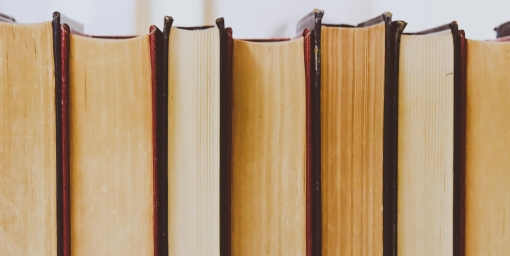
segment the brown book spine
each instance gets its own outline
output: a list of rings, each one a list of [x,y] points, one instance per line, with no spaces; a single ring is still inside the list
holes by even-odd
[[[70,44],[69,39],[69,27],[63,23],[61,33],[61,76],[62,74],[61,81],[62,81],[61,88],[61,112],[62,150],[62,188],[63,212],[63,228],[62,232],[63,238],[63,249],[64,255],[68,256],[71,255],[70,247],[71,249],[70,216],[70,161],[69,128],[69,73],[68,75],[69,67],[69,48]]]
[[[391,21],[391,19],[387,21],[386,34],[385,87],[384,116],[383,171],[383,255],[388,256],[393,256],[397,255],[397,230],[398,218],[397,214],[398,200],[398,102],[398,83],[399,71],[400,39],[403,31],[407,24],[402,21]]]
[[[303,31],[304,43],[304,55],[306,90],[306,175],[305,179],[306,199],[306,255],[311,256],[313,255],[313,250],[312,246],[313,242],[312,234],[312,192],[313,188],[312,175],[312,154],[313,150],[312,141],[312,109],[311,105],[312,99],[311,95],[312,75],[312,62],[313,46],[311,32],[310,28]]]
[[[454,207],[453,211],[454,217],[454,228],[453,233],[454,239],[454,243],[453,247],[455,256],[461,256],[465,255],[465,226],[466,222],[465,215],[466,214],[465,207],[466,198],[465,191],[466,149],[466,81],[467,47],[467,41],[463,30],[458,30],[455,26],[452,30],[454,37],[455,61],[454,67],[456,74],[454,78],[454,87],[455,92],[454,97],[454,156]]]
[[[153,154],[153,196],[154,222],[153,226],[154,246],[154,255],[168,255],[168,219],[168,180],[167,171],[168,167],[167,156],[168,141],[167,136],[168,127],[167,102],[165,86],[165,81],[164,61],[169,56],[164,54],[164,40],[163,33],[154,25],[150,27],[149,43],[150,47],[151,69],[152,95],[152,132]]]
[[[63,138],[69,134],[64,135],[64,130],[68,125],[68,98],[66,97],[68,85],[67,73],[68,67],[65,63],[68,63],[68,47],[69,43],[68,38],[68,27],[60,24],[60,14],[56,11],[53,15],[52,27],[53,29],[53,43],[55,75],[55,98],[56,124],[56,179],[57,189],[56,193],[57,209],[57,254],[66,256],[70,255],[70,248],[69,191],[69,170],[68,137]]]
[[[432,33],[448,29],[451,31],[453,37],[454,55],[454,142],[453,155],[454,159],[453,170],[453,220],[453,256],[459,256],[464,255],[465,227],[465,103],[466,93],[465,89],[466,79],[466,51],[467,49],[464,31],[458,29],[458,23],[454,21],[447,25],[417,33],[415,34],[423,34]]]
[[[231,256],[231,172],[232,140],[232,77],[231,73],[232,67],[232,51],[233,47],[232,28],[225,28],[223,17],[216,20],[220,35],[220,255]]]
[[[162,245],[164,246],[159,255],[167,256],[169,252],[168,231],[168,214],[169,210],[168,201],[168,84],[169,76],[168,72],[169,66],[168,67],[169,55],[169,42],[170,30],[173,22],[173,18],[165,15],[164,20],[163,35],[160,56],[162,53],[161,73],[162,75],[161,88],[159,107],[159,115],[162,116],[158,125],[160,135],[159,140],[161,144],[161,157],[164,162],[164,166],[161,167],[161,174],[159,177],[160,180],[158,185],[159,189],[159,199],[163,204],[159,205],[160,220],[157,225],[163,226],[165,231],[162,235]]]

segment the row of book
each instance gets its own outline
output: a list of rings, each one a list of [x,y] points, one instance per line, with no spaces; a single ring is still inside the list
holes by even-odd
[[[0,247],[4,255],[395,255],[505,255],[510,249],[505,230],[510,230],[510,150],[510,102],[510,22],[499,26],[496,41],[469,41],[456,22],[418,33],[406,33],[404,21],[392,21],[390,12],[358,25],[322,24],[323,11],[315,10],[299,22],[295,38],[263,39],[236,39],[221,17],[213,27],[172,27],[173,18],[165,17],[163,31],[152,25],[148,34],[134,37],[102,37],[85,35],[81,25],[56,12],[52,21],[38,24],[17,24],[10,16],[0,15],[0,200]]]

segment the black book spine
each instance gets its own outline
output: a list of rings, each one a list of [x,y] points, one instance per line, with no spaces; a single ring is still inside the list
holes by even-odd
[[[63,200],[63,179],[62,179],[64,168],[63,170],[62,131],[62,114],[61,103],[62,99],[61,95],[62,83],[62,70],[61,61],[62,57],[61,52],[61,32],[60,13],[56,12],[53,15],[52,25],[53,31],[53,47],[54,61],[55,83],[55,100],[56,122],[56,179],[57,189],[56,193],[57,217],[57,256],[65,255],[63,251],[70,251],[64,249],[64,208],[65,208]]]
[[[385,85],[384,116],[383,161],[383,255],[388,256],[397,256],[397,246],[398,196],[398,83],[399,69],[400,41],[402,33],[407,23],[400,21],[391,21],[389,14],[385,19],[386,26],[385,67]]]
[[[232,105],[231,70],[232,56],[231,52],[232,48],[232,39],[229,35],[230,28],[225,28],[225,23],[223,18],[219,18],[215,21],[219,31],[220,43],[220,132],[220,255],[227,256],[231,255],[231,225],[230,221],[231,205],[231,191],[230,187],[231,171],[231,163],[232,125]]]

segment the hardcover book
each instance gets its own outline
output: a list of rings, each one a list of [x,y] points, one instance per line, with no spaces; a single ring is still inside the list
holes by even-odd
[[[456,21],[447,25],[416,33],[402,34],[399,63],[398,100],[398,219],[397,225],[398,234],[398,255],[459,255],[462,241],[462,217],[463,205],[462,201],[463,153],[464,143],[462,136],[464,127],[462,123],[464,83],[462,68],[465,59],[462,54],[463,31],[459,30]]]
[[[258,255],[262,252],[266,255],[311,255],[311,230],[309,225],[311,210],[307,196],[310,192],[310,158],[308,148],[310,144],[310,117],[308,113],[310,98],[310,62],[305,59],[311,46],[311,32],[307,29],[293,39],[264,39],[248,40],[232,39],[232,128],[231,191],[231,255]],[[232,37],[230,29],[228,36]]]
[[[316,207],[314,219],[318,224],[315,230],[314,251],[315,255],[335,255],[351,254],[390,255],[394,252],[396,233],[394,228],[396,204],[395,173],[396,145],[395,141],[396,135],[395,118],[396,106],[396,68],[395,55],[398,56],[398,45],[399,37],[405,23],[391,21],[391,14],[387,13],[356,26],[331,24],[321,24],[321,19],[313,13],[301,21],[298,27],[314,28],[314,64],[316,68],[314,85],[312,91],[312,135],[319,134],[312,140],[313,150],[313,184],[319,184],[314,203]]]
[[[166,252],[166,227],[158,224],[164,218],[166,203],[161,196],[161,177],[166,171],[162,162],[159,140],[160,132],[157,128],[160,123],[163,74],[163,34],[153,25],[149,34],[135,37],[115,37],[105,38],[65,33],[62,37],[69,41],[68,48],[63,51],[68,68],[63,85],[68,90],[69,108],[63,110],[68,112],[69,160],[69,168],[64,170],[65,179],[70,188],[64,193],[70,235],[64,237],[68,243],[68,255],[112,255],[116,254],[129,255],[160,255]]]
[[[508,170],[510,163],[508,146],[510,142],[508,112],[510,108],[507,97],[510,92],[510,74],[508,70],[510,63],[510,44],[507,37],[500,37],[502,41],[498,42],[467,40],[467,49],[468,55],[467,62],[466,95],[466,143],[465,196],[466,203],[465,218],[465,255],[505,255],[510,249],[510,245],[507,241],[506,231],[510,226],[509,216],[506,215],[506,211],[510,205],[510,178]]]
[[[168,89],[166,116],[167,133],[163,139],[168,143],[168,246],[170,255],[217,255],[226,250],[225,245],[228,233],[224,233],[228,227],[228,215],[225,210],[225,201],[230,195],[225,183],[225,177],[229,174],[228,157],[230,145],[229,120],[226,111],[230,111],[230,99],[228,81],[227,45],[223,18],[217,19],[216,26],[194,27],[172,27],[172,17],[166,17],[164,33],[168,76],[165,80]]]
[[[62,85],[61,49],[65,44],[61,37],[61,32],[70,27],[75,31],[83,30],[82,26],[56,12],[53,16],[53,21],[36,24],[16,24],[14,18],[0,14],[0,89],[0,167],[2,174],[0,181],[0,231],[0,247],[6,255],[61,255],[64,251],[65,243],[64,235],[65,223],[63,201],[63,171],[66,167],[64,145],[68,142],[62,127],[66,121],[62,114],[67,102],[62,98],[65,90]]]

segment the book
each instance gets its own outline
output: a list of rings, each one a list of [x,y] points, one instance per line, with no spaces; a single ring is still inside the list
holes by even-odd
[[[171,27],[172,18],[168,16],[165,28],[165,46],[168,46],[168,87],[168,132],[168,243],[170,255],[220,255],[221,250],[225,250],[220,241],[226,239],[220,226],[226,222],[219,216],[225,214],[221,198],[229,197],[228,190],[221,189],[225,175],[225,151],[229,144],[225,140],[228,135],[220,132],[227,129],[230,124],[224,121],[225,105],[221,101],[230,101],[225,94],[225,71],[228,67],[224,61],[226,50],[224,41],[226,37],[223,18],[218,19],[215,26],[193,27]]]
[[[310,85],[306,70],[310,68],[310,62],[305,62],[305,56],[310,48],[310,30],[305,30],[294,39],[266,39],[248,40],[232,39],[232,124],[231,189],[231,242],[231,255],[258,255],[262,252],[266,255],[310,255],[311,229],[307,229],[307,215],[311,213],[307,203],[307,187],[309,168],[307,149],[310,140],[307,116],[307,99]],[[232,30],[228,30],[230,38]]]
[[[386,24],[382,19],[366,27],[357,28],[347,27],[323,26],[321,31],[322,69],[321,91],[322,167],[323,226],[323,255],[342,255],[351,253],[357,255],[381,255],[383,247],[383,163],[384,87],[385,42]]]
[[[465,189],[465,255],[505,255],[510,248],[506,238],[506,231],[509,227],[506,211],[509,206],[509,183],[510,179],[508,172],[509,161],[507,148],[510,142],[508,134],[509,125],[508,120],[508,108],[507,97],[509,90],[510,75],[507,70],[510,63],[510,45],[509,41],[494,42],[471,40],[467,39],[466,93],[466,132],[465,136],[466,144]],[[504,36],[497,39],[505,39]]]
[[[14,18],[6,15],[0,15],[0,92],[0,167],[2,174],[0,189],[0,231],[0,246],[5,254],[12,255],[61,255],[64,251],[64,243],[63,192],[64,186],[62,176],[65,165],[63,145],[67,141],[62,129],[64,121],[61,110],[66,103],[62,101],[61,51],[62,41],[60,36],[63,27],[72,27],[74,31],[81,31],[84,27],[55,11],[52,21],[35,24],[16,24]]]
[[[160,176],[165,174],[166,170],[160,158],[162,154],[158,139],[161,131],[157,129],[162,107],[163,58],[157,56],[163,55],[163,34],[157,27],[151,26],[149,34],[128,38],[104,38],[73,34],[66,35],[69,41],[68,58],[68,73],[69,159],[68,180],[69,184],[67,209],[69,213],[70,237],[67,237],[71,255],[89,255],[93,254],[110,255],[116,254],[129,255],[159,255],[167,251],[166,227],[159,224],[167,204],[162,198]]]
[[[463,160],[461,134],[463,129],[460,120],[463,111],[460,106],[463,87],[461,67],[463,59],[461,55],[461,33],[456,22],[418,33],[403,34],[401,39],[399,63],[398,98],[398,244],[398,254],[439,255],[458,255],[459,245],[458,220],[461,207],[459,179],[463,175],[460,164]]]
[[[57,184],[57,167],[55,98],[57,92],[55,86],[55,68],[53,60],[53,51],[52,22],[45,23],[24,25],[5,23],[0,23],[0,47],[6,54],[2,56],[0,64],[0,103],[1,123],[0,136],[1,167],[2,171],[0,224],[3,231],[0,236],[1,246],[8,255],[34,254],[53,255],[57,253],[57,204],[56,200]]]
[[[391,13],[386,13],[373,19],[355,26],[340,24],[318,24],[319,34],[315,34],[315,49],[318,49],[320,60],[315,64],[318,68],[319,78],[314,88],[318,107],[316,123],[320,138],[312,141],[319,145],[318,174],[321,183],[319,219],[319,244],[316,251],[317,255],[356,254],[389,254],[393,251],[395,232],[393,228],[394,196],[394,167],[391,160],[395,155],[395,144],[390,141],[395,137],[392,120],[396,117],[390,114],[396,107],[393,97],[395,90],[395,65],[394,61],[395,44],[401,31],[405,25],[403,22],[391,22]]]

